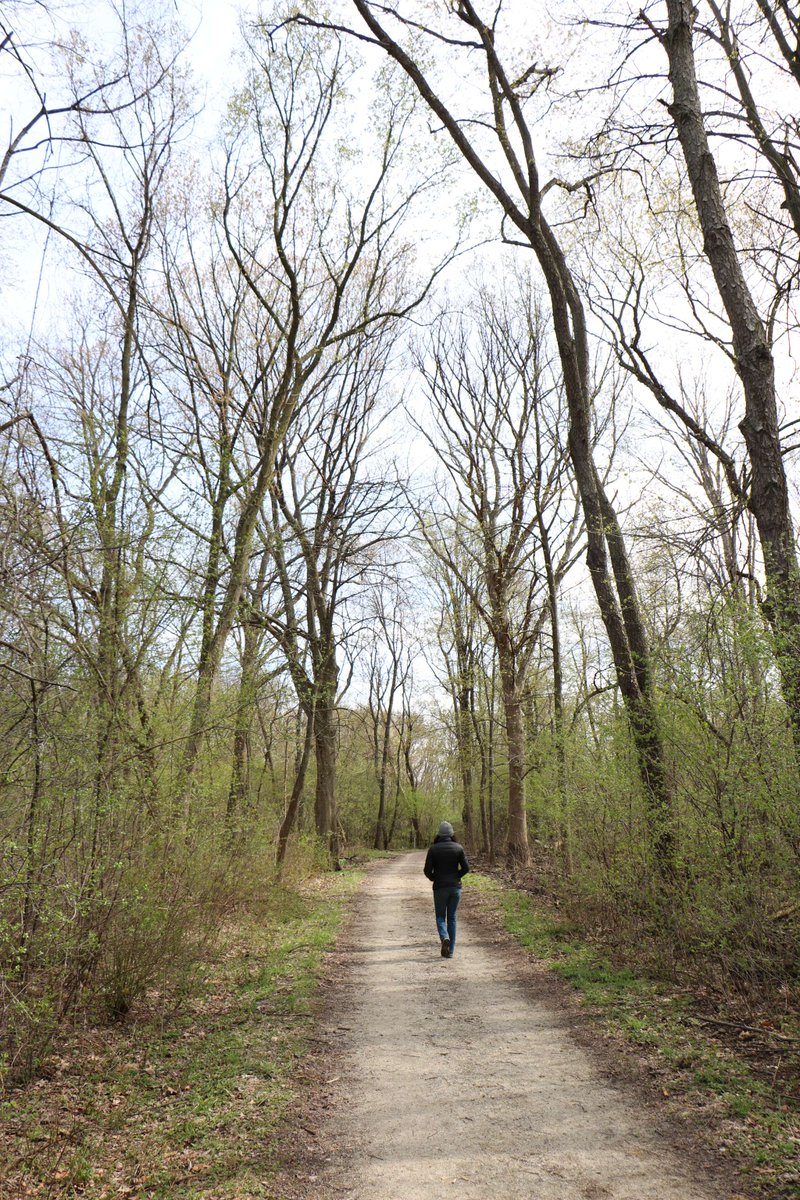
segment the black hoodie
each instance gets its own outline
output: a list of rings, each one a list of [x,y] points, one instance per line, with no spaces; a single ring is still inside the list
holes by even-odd
[[[434,842],[428,850],[423,870],[426,877],[432,881],[434,890],[447,887],[460,886],[461,879],[470,869],[463,847],[451,836],[440,835],[435,838]]]

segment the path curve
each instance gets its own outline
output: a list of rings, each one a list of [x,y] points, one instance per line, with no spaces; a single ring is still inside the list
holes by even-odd
[[[592,1056],[569,1036],[569,1017],[522,985],[512,960],[469,916],[469,893],[459,909],[457,957],[448,961],[439,956],[430,889],[421,872],[424,855],[412,853],[381,864],[367,876],[344,949],[343,964],[348,977],[348,1006],[331,1033],[344,1040],[334,1113],[324,1134],[330,1156],[318,1182],[350,1200],[488,1200],[717,1200],[731,1193],[717,1188],[702,1169],[691,1167],[639,1103],[605,1078]]]

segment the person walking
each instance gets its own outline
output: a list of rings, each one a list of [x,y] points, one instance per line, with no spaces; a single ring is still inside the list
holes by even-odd
[[[448,821],[442,821],[433,843],[428,850],[423,870],[426,877],[432,881],[434,905],[437,927],[440,939],[442,957],[451,958],[455,950],[456,936],[456,912],[461,896],[461,879],[470,869],[464,849],[455,839],[453,827]]]

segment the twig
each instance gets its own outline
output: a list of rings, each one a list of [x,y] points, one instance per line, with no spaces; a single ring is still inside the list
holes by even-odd
[[[782,1034],[764,1027],[756,1027],[732,1021],[706,1016],[688,1018],[692,1022],[700,1024],[708,1024],[737,1029],[772,1038],[786,1043],[800,1043],[800,1038]]]

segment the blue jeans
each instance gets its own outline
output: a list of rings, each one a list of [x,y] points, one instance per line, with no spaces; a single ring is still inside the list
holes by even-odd
[[[449,938],[451,954],[455,948],[456,938],[456,912],[461,896],[461,886],[449,886],[448,887],[434,888],[433,893],[435,912],[438,932],[441,939]]]

